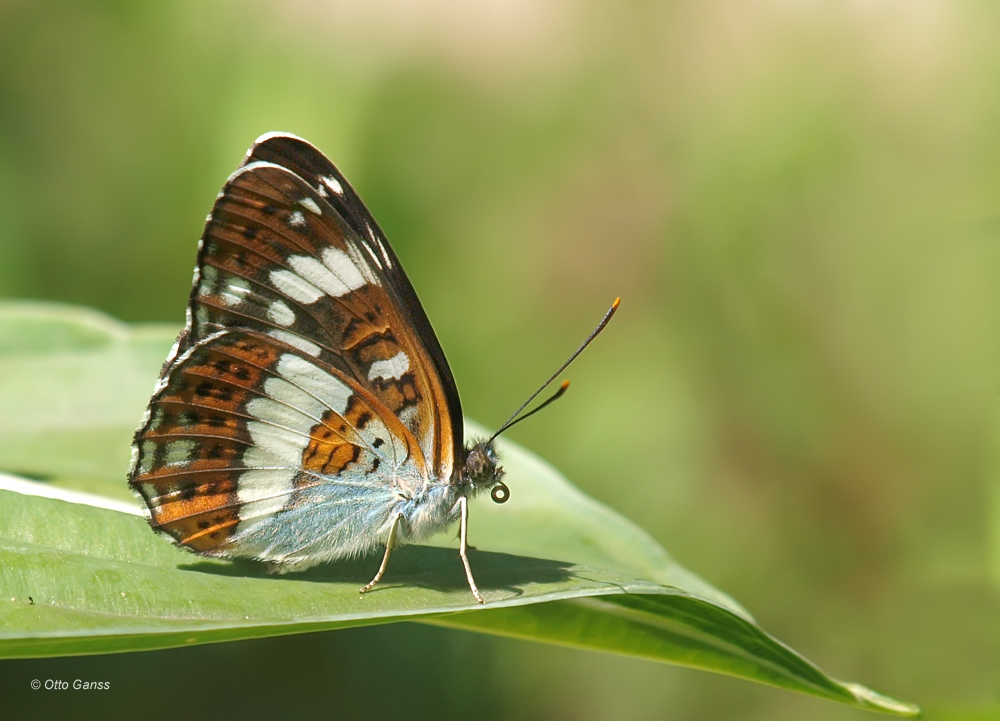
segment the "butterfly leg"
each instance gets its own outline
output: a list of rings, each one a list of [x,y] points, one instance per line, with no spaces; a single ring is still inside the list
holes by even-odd
[[[363,588],[359,589],[360,593],[365,593],[371,590],[381,579],[385,572],[394,543],[397,529],[403,517],[403,513],[398,513],[394,520],[387,540],[385,553],[381,564],[374,578]]]
[[[472,592],[475,597],[480,604],[485,604],[485,601],[479,591],[473,577],[467,554],[468,500],[466,496],[460,496],[459,501],[461,514],[460,519],[460,555],[464,565],[469,585]]]

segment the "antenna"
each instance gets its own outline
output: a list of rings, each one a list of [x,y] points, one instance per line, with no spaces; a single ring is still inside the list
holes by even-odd
[[[620,301],[620,296],[613,303],[601,321],[574,353],[532,394],[527,399],[490,438],[488,442],[491,442],[501,434],[517,423],[533,415],[555,401],[565,393],[569,386],[569,381],[565,380],[553,395],[534,409],[520,417],[523,410],[570,365],[607,325],[619,307]]]

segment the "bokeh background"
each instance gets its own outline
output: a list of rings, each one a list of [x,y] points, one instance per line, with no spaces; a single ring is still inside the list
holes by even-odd
[[[1000,6],[981,0],[708,0],[670,1],[464,0],[84,2],[0,0],[0,296],[87,304],[129,321],[182,322],[198,236],[217,191],[256,135],[279,128],[305,136],[327,153],[358,189],[400,255],[447,352],[470,417],[495,426],[573,349],[616,295],[624,297],[619,317],[569,373],[575,385],[564,401],[510,433],[589,493],[645,527],[683,564],[744,603],[766,628],[840,678],[863,682],[924,706],[929,719],[1000,719],[1000,165]],[[865,714],[830,703],[689,669],[414,625],[393,626],[155,653],[0,664],[10,718],[27,718],[57,703],[70,704],[78,719],[140,713],[145,720],[223,712],[228,717],[559,719],[849,719]],[[44,675],[112,680],[114,690],[89,698],[31,694],[27,681]]]

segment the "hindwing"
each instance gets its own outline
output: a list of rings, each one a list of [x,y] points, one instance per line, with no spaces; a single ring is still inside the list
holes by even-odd
[[[339,499],[369,497],[372,506],[388,508],[385,498],[413,496],[427,477],[414,438],[375,396],[336,369],[287,344],[255,331],[223,330],[200,341],[179,356],[150,401],[148,419],[136,437],[132,485],[146,500],[153,526],[171,535],[177,542],[199,552],[228,555],[234,543],[242,546],[234,555],[250,555],[267,560],[284,560],[298,550],[296,529],[286,521],[270,547],[247,552],[247,540],[273,517],[310,504],[317,515],[336,522],[344,514],[330,509]]]

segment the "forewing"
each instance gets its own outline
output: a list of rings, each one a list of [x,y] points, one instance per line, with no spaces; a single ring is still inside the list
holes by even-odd
[[[435,479],[449,480],[462,438],[461,409],[451,372],[418,299],[387,242],[355,193],[329,160],[306,142],[288,135],[268,135],[255,144],[241,167],[228,179],[208,219],[199,252],[198,265],[189,306],[189,326],[174,355],[221,329],[244,328],[259,331],[297,348],[366,388],[415,436],[422,463]]]
[[[359,551],[378,542],[394,498],[414,493],[426,474],[418,465],[419,451],[408,446],[414,438],[377,398],[343,373],[313,356],[261,332],[229,329],[199,340],[172,361],[150,402],[147,418],[136,435],[130,484],[149,506],[151,524],[192,550],[213,555],[254,557],[263,560],[297,560],[306,538],[316,538],[318,524],[328,540],[323,549],[310,551],[330,558]],[[358,525],[369,530],[366,536],[355,533]],[[363,523],[357,524],[359,514],[368,514]],[[295,513],[306,504],[310,513]]]
[[[354,232],[357,240],[369,250],[369,254],[382,276],[388,280],[386,287],[418,334],[429,355],[441,382],[457,431],[456,436],[458,443],[462,442],[462,417],[457,389],[447,361],[414,289],[393,250],[373,217],[347,180],[326,156],[305,140],[286,133],[269,133],[257,139],[244,160],[244,165],[261,161],[275,163],[290,170],[303,179],[332,205]]]

